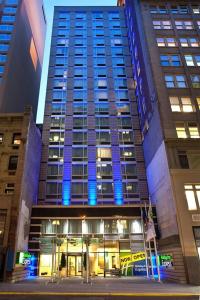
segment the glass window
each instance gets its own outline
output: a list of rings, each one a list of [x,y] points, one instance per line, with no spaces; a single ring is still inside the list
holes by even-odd
[[[95,114],[109,114],[109,104],[106,102],[103,102],[99,103],[95,103]]]
[[[74,117],[73,120],[73,128],[78,129],[78,128],[81,129],[87,127],[87,118],[85,117]]]
[[[113,183],[111,182],[97,182],[97,195],[100,199],[102,196],[106,196],[110,197],[113,196]]]
[[[99,89],[106,89],[107,87],[107,80],[105,79],[96,79],[95,82],[95,87]]]
[[[200,6],[196,5],[192,5],[192,10],[194,14],[200,14]]]
[[[189,122],[188,125],[189,133],[189,137],[192,138],[200,138],[199,134],[199,130],[197,124],[194,122]]]
[[[136,165],[134,164],[130,164],[130,163],[128,164],[122,164],[121,166],[123,179],[128,179],[135,178],[137,175],[136,169]]]
[[[63,174],[63,165],[59,164],[60,165],[56,164],[50,164],[52,165],[48,165],[47,168],[47,174],[48,178],[52,177],[56,177],[64,175]]]
[[[137,194],[137,183],[135,182],[123,182],[123,194],[125,198],[127,198],[132,197],[136,192]]]
[[[157,21],[153,21],[153,25],[154,29],[158,30],[161,29],[172,29],[171,21],[165,20],[161,21],[163,20],[159,20]]]
[[[87,144],[87,132],[73,132],[73,143],[76,144]]]
[[[96,117],[95,120],[96,124],[96,128],[109,128],[110,124],[109,123],[109,118],[107,117]]]
[[[85,147],[73,147],[72,150],[72,154],[73,160],[81,161],[82,160],[86,160],[87,158],[87,148]]]
[[[0,133],[0,144],[2,144],[3,143],[4,135],[3,133]]]
[[[85,179],[87,178],[88,170],[87,165],[85,164],[72,164],[72,178],[77,179]]]
[[[120,156],[122,160],[135,160],[135,151],[134,147],[120,147]]]
[[[200,75],[194,74],[196,75],[191,75],[191,80],[193,89],[194,88],[200,88]]]
[[[160,59],[162,67],[163,66],[181,66],[180,56],[178,55],[160,55]]]
[[[200,66],[200,55],[185,55],[185,59],[187,67],[188,66]]]
[[[194,107],[193,107],[191,102],[191,98],[187,97],[170,97],[169,100],[170,98],[171,110],[174,112],[190,112],[194,111]]]
[[[189,185],[184,185],[185,194],[187,202],[188,208],[190,210],[197,210],[197,203],[198,203],[200,207],[200,185],[191,185],[187,184]]]
[[[194,28],[193,25],[192,21],[175,21],[176,28],[179,30],[190,30]]]
[[[73,103],[73,109],[75,116],[76,114],[79,115],[87,114],[87,103],[81,102],[75,102],[77,103]]]
[[[100,67],[102,68],[94,68],[94,73],[95,77],[106,77],[107,75],[107,69],[104,67]]]
[[[107,91],[97,91],[99,92],[95,92],[95,100],[98,101],[108,101],[108,95]]]
[[[184,75],[165,75],[165,79],[166,87],[169,88],[186,88],[187,86],[186,79]]]
[[[94,57],[94,65],[97,66],[105,66],[106,64],[106,58],[104,57]]]
[[[18,156],[10,156],[9,160],[8,169],[10,171],[16,171],[18,163]]]
[[[49,141],[51,143],[64,143],[64,132],[50,132]]]
[[[101,179],[112,178],[112,165],[107,163],[97,163],[97,179]]]
[[[126,131],[119,131],[119,138],[120,144],[132,144],[133,142],[133,132],[131,131],[124,130]]]
[[[97,161],[102,161],[111,160],[111,148],[109,147],[110,148],[97,147],[96,152],[97,150],[96,154],[97,152]]]
[[[160,47],[176,47],[177,45],[176,39],[174,38],[157,38],[157,45]]]
[[[63,162],[63,148],[58,147],[56,148],[49,148],[49,160],[54,161],[58,161]]]
[[[71,195],[72,193],[72,198],[77,198],[75,197],[83,198],[87,197],[88,191],[87,183],[85,182],[72,182],[72,190]]]
[[[110,144],[111,140],[110,139],[110,132],[108,131],[97,131],[96,134],[96,142],[97,146],[99,144]]]
[[[179,122],[181,123],[177,123],[176,126],[176,130],[178,138],[187,138],[187,135],[185,125],[183,122]]]
[[[12,144],[15,145],[19,146],[21,143],[21,133],[14,133],[13,135],[13,139]]]
[[[62,193],[62,183],[54,182],[47,182],[46,187],[46,194],[49,195],[54,195],[58,196],[59,194],[61,197]]]

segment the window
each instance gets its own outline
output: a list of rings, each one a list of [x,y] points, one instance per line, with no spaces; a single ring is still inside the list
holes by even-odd
[[[93,49],[93,52],[94,56],[105,56],[106,55],[105,51],[105,47],[97,47]]]
[[[157,5],[159,6],[154,5],[150,5],[150,13],[154,14],[158,14],[156,13],[161,14],[166,14],[168,12],[166,6],[164,5]]]
[[[193,25],[192,21],[175,21],[176,28],[179,30],[190,30],[194,28]]]
[[[176,47],[177,45],[176,39],[174,38],[157,38],[157,43],[158,47]]]
[[[172,112],[192,112],[194,111],[194,107],[193,107],[191,102],[191,98],[187,97],[171,97],[169,98],[170,100],[171,108]]]
[[[111,46],[121,46],[122,44],[122,39],[120,38],[114,38],[116,39],[111,39]]]
[[[63,162],[63,148],[59,148],[61,147],[57,148],[49,148],[49,161],[58,161]]]
[[[4,139],[4,134],[2,133],[0,133],[0,144],[2,144]]]
[[[191,75],[191,80],[193,89],[194,88],[200,88],[200,75],[194,74],[196,75]]]
[[[95,103],[95,114],[109,114],[109,105],[106,101],[105,103],[101,102],[103,103]]]
[[[95,57],[94,60],[94,65],[97,66],[105,66],[106,64],[106,59],[103,57]]]
[[[86,54],[87,52],[85,47],[76,47],[74,50],[75,57],[76,56],[86,56]]]
[[[85,77],[87,72],[86,68],[82,68],[78,67],[80,68],[74,67],[74,77]]]
[[[165,79],[166,87],[169,88],[186,88],[187,86],[186,79],[184,75],[165,75]]]
[[[108,95],[107,91],[97,91],[99,92],[95,92],[95,100],[98,101],[108,101]]]
[[[107,163],[97,163],[97,179],[109,179],[107,178],[111,179],[112,177],[112,165]]]
[[[199,47],[200,44],[198,39],[196,38],[180,38],[179,40],[182,47]]]
[[[184,55],[187,67],[188,66],[200,66],[200,55]]]
[[[200,97],[197,97],[196,99],[198,106],[199,110],[200,108]]]
[[[127,130],[125,131],[119,131],[119,140],[120,144],[132,144],[133,142],[133,132],[131,131],[127,131]]]
[[[96,68],[94,69],[94,73],[95,77],[106,77],[107,75],[107,69],[104,67],[100,67],[102,68]]]
[[[87,160],[87,148],[85,147],[73,147],[72,150],[72,157],[74,161],[80,161]]]
[[[76,115],[80,115],[87,114],[87,104],[83,102],[77,103],[79,102],[73,104],[73,106],[74,114]]]
[[[122,79],[118,78],[114,80],[114,84],[116,89],[127,89],[127,80],[126,79]]]
[[[131,160],[135,160],[135,151],[134,147],[120,147],[120,154],[121,160],[126,160],[124,161]]]
[[[97,131],[96,134],[96,143],[97,145],[102,144],[110,144],[111,140],[110,139],[110,131]]]
[[[189,169],[189,163],[186,151],[178,151],[178,155],[180,166],[182,169]]]
[[[85,117],[74,117],[73,120],[73,128],[78,129],[82,129],[86,127],[87,127],[87,118]]]
[[[73,132],[73,143],[76,144],[86,144],[87,142],[87,133],[85,132]]]
[[[117,68],[113,68],[114,77],[126,77],[126,73],[125,68],[121,67],[115,67]]]
[[[177,123],[176,126],[176,130],[178,138],[187,138],[187,135],[185,125],[182,121],[181,123]]]
[[[186,123],[182,122],[177,122],[176,125],[176,130],[178,138],[200,138],[199,131],[197,124],[194,122],[190,122]]]
[[[65,114],[65,104],[63,103],[52,103],[52,114]]]
[[[74,65],[77,66],[85,66],[87,63],[87,59],[82,57],[75,57],[74,60]]]
[[[116,58],[114,58],[112,59],[113,63],[113,66],[124,66],[125,64],[125,62],[124,58],[120,57]]]
[[[53,179],[53,178],[57,179],[58,177],[62,177],[63,173],[63,165],[61,164],[50,164],[52,165],[48,165],[47,170],[47,178],[49,178]]]
[[[18,163],[18,156],[10,156],[9,161],[8,170],[11,171],[16,171]]]
[[[133,197],[135,193],[136,194],[137,192],[137,183],[135,182],[123,182],[123,194],[125,198]]]
[[[97,147],[96,150],[97,157],[97,161],[104,161],[111,160],[111,148],[109,147],[105,148],[101,147]]]
[[[5,189],[5,194],[12,195],[10,194],[14,194],[15,187],[14,183],[7,183]]]
[[[72,190],[71,194],[72,198],[77,198],[75,197],[82,198],[86,198],[88,193],[88,186],[86,182],[72,182]]]
[[[74,79],[74,89],[85,89],[87,85],[87,83],[85,79]]]
[[[197,25],[200,30],[200,21],[197,21]]]
[[[95,121],[96,123],[96,128],[109,128],[109,124],[110,126],[109,122],[109,118],[107,117],[96,117]]]
[[[12,144],[14,145],[18,145],[17,146],[21,144],[21,134],[19,133],[14,133],[13,136]]]
[[[160,20],[158,21],[153,21],[153,25],[154,29],[158,30],[161,29],[172,29],[172,26],[170,21],[166,20],[164,21]]]
[[[187,14],[188,12],[188,7],[184,5],[171,5],[171,10],[170,8],[171,13],[176,14]]]
[[[128,103],[116,103],[116,107],[117,113],[118,116],[123,115],[131,114],[130,113],[130,104]]]
[[[95,87],[99,89],[106,89],[107,87],[107,80],[105,79],[96,79],[95,82]]]
[[[197,210],[197,207],[200,207],[200,184],[185,184],[184,186],[185,194],[187,202],[188,208],[190,210]]]
[[[94,19],[103,19],[103,12],[96,12],[92,13],[93,20]]]
[[[97,196],[98,198],[107,197],[112,197],[113,195],[113,183],[111,182],[97,182]]]
[[[59,143],[64,143],[64,132],[50,132],[49,141],[49,142],[53,144],[56,143],[54,144]]]
[[[131,179],[136,178],[137,173],[136,170],[136,165],[132,163],[127,163],[129,164],[123,164],[121,165],[122,171],[122,173],[123,179]]]
[[[181,63],[179,55],[160,55],[161,66],[181,66]]]
[[[194,14],[200,14],[200,6],[196,5],[192,5],[192,10]]]
[[[72,178],[75,179],[87,179],[88,169],[86,164],[72,164]]]
[[[46,194],[50,196],[52,195],[59,196],[57,195],[61,196],[62,194],[62,183],[56,182],[48,182],[46,185]]]
[[[73,94],[74,100],[75,101],[86,101],[87,99],[87,92],[79,90],[80,91],[74,91],[74,96]]]

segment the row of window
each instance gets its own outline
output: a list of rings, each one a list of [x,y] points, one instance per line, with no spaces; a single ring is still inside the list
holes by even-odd
[[[164,76],[165,80],[166,87],[169,88],[187,88],[188,86],[188,84],[185,75],[179,74],[173,74],[171,75],[169,74]],[[191,83],[193,88],[200,88],[200,75],[196,74],[194,75],[190,75],[190,77]]]
[[[157,40],[157,45],[160,47],[178,47],[180,43],[181,48],[182,47],[200,47],[200,42],[198,38],[194,37],[183,37],[178,39],[171,37],[159,37],[155,40]]]
[[[116,101],[117,102],[121,101],[125,102],[129,101],[129,97],[128,90],[115,90],[115,98],[112,97],[112,101]],[[100,91],[101,90],[97,90],[95,91],[94,92],[94,100],[95,102],[102,101],[109,101],[109,92],[108,90],[104,90]],[[77,101],[86,101],[87,103],[88,98],[87,94],[87,90],[74,90],[73,93],[73,98],[72,100],[76,102]],[[66,101],[68,100],[66,91],[62,91],[64,90],[60,91],[53,91],[52,100],[53,101],[62,101],[60,100]],[[57,103],[53,102],[52,105],[52,111],[56,110],[55,111],[55,112],[60,110],[64,111],[65,109],[65,104],[63,103]]]
[[[111,59],[111,57],[106,59],[106,57],[94,57],[93,60],[93,66],[98,67],[102,66],[106,66],[109,62],[109,66],[111,62],[112,61],[112,63],[113,67],[120,66],[125,66],[125,58],[123,57],[112,57],[112,60]],[[73,65],[76,66],[86,66],[88,62],[87,58],[81,57],[75,57],[74,60]],[[55,60],[55,66],[66,66],[68,63],[67,58],[65,57],[56,57]],[[5,55],[2,55],[2,59],[4,56]]]
[[[175,26],[177,30],[191,30],[195,29],[195,24],[200,30],[200,21],[196,21],[196,23],[192,21],[188,21],[178,20],[180,21],[175,21]],[[169,20],[154,20],[153,23],[153,28],[156,30],[164,29],[167,30],[173,29],[173,26],[171,21]]]
[[[88,19],[88,16],[92,16],[92,19],[95,20],[103,19],[104,17],[104,13],[100,11],[88,13],[84,12],[76,12],[72,13],[64,11],[60,11],[58,14],[58,18],[68,20],[73,17],[76,19],[80,20],[84,20]],[[120,18],[120,16],[119,12],[113,11],[114,12],[109,12],[105,14],[106,20],[108,16],[109,21],[110,20],[116,20]]]
[[[161,55],[160,56],[161,66],[172,66],[177,67],[182,65],[182,63],[180,55],[176,54],[163,54]],[[200,66],[200,55],[185,54],[184,56],[185,62],[187,66]]]
[[[176,5],[165,6],[167,5],[150,5],[149,10],[150,8],[150,13],[155,14],[165,14],[169,13],[176,14],[186,14],[191,13],[196,14],[200,14],[200,6],[198,5],[193,5],[189,6],[185,5],[178,5],[174,4]]]
[[[195,109],[195,104],[194,106],[190,97],[180,96],[173,96],[169,97],[172,112],[193,112],[197,109]],[[200,108],[200,97],[197,97],[196,100],[199,110]]]
[[[111,163],[107,163],[103,162],[105,163],[97,163],[96,168],[96,178],[99,179],[112,179],[113,175],[113,168]],[[73,180],[74,179],[87,179],[88,175],[88,166],[87,164],[83,164],[77,163],[79,164],[72,164],[72,171],[71,171]],[[63,164],[49,164],[47,168],[47,179],[54,179],[60,177],[62,177],[63,173]],[[121,171],[123,179],[129,178],[133,179],[136,178],[136,165],[131,163],[127,164],[121,164]]]
[[[121,146],[119,147],[120,155],[120,159],[123,161],[134,161],[135,159],[135,150],[133,146],[132,147],[128,146]],[[112,151],[111,147],[96,147],[96,155],[97,161],[111,161],[112,159]],[[87,147],[83,147],[77,146],[76,147],[72,147],[72,157],[74,161],[87,161],[88,151],[87,152]],[[63,162],[63,147],[55,147],[55,146],[49,148],[49,152],[48,157],[49,157],[49,161],[58,161]]]
[[[78,78],[80,79],[75,78],[73,81],[73,88],[76,89],[86,89],[87,87],[87,79],[85,78],[86,79]],[[102,79],[102,78],[100,79],[94,79],[94,88],[97,89],[106,89],[108,88],[108,84],[107,79]],[[114,79],[114,88],[117,89],[127,89],[127,80],[125,79],[121,79],[118,78]],[[53,83],[53,88],[55,89],[59,89],[66,90],[67,86],[67,82],[65,78],[65,80],[60,79],[56,79]],[[200,62],[199,63],[200,65]]]
[[[177,122],[176,125],[176,130],[178,138],[197,138],[199,139],[200,137],[199,128],[197,123],[195,122]]]
[[[87,57],[88,52],[86,47],[77,47],[73,49],[72,50],[72,55],[76,57],[74,58],[75,60],[77,56],[80,57]],[[99,56],[104,56],[109,55],[110,57],[110,54],[106,49],[105,47],[93,47],[93,55],[94,57]],[[56,56],[63,57],[69,56],[68,55],[68,49],[69,48],[61,46],[63,47],[58,46],[60,47],[56,47]],[[124,51],[123,47],[119,46],[121,47],[112,47],[110,48],[111,52],[111,56],[123,56],[124,52]]]
[[[66,80],[66,79],[68,76],[68,71],[66,68],[60,67],[56,67],[54,70],[54,78],[61,78]],[[108,76],[108,69],[105,67],[97,68],[93,67],[93,76],[97,78],[103,78]],[[73,70],[73,75],[70,76],[77,77],[86,77],[87,79],[87,68],[85,67],[74,67]],[[126,71],[125,67],[114,67],[116,68],[112,68],[113,77],[117,78],[115,77],[121,78],[126,77]]]
[[[84,31],[86,35],[86,29],[91,29],[89,28],[88,27],[88,23],[85,21],[75,21],[72,25],[69,21],[63,20],[65,21],[59,21],[56,23],[54,23],[54,28],[58,28],[69,29],[71,25],[73,31],[72,30],[72,34],[79,34],[78,31],[79,29],[80,31],[80,35],[82,31]],[[104,35],[104,30],[102,29],[106,28],[103,21],[94,21],[96,22],[92,22],[92,29],[94,34],[97,35]],[[111,20],[108,25],[108,28],[112,29],[119,28],[124,24],[121,24],[120,20]]]
[[[73,46],[84,47],[88,46],[87,45],[87,39],[85,38],[74,38],[73,42]],[[120,46],[124,43],[123,42],[122,38],[112,38],[109,40],[109,44],[112,46]],[[57,46],[61,46],[68,47],[69,45],[69,39],[63,38],[57,38],[56,42]],[[106,42],[104,38],[95,38],[97,39],[93,39],[93,46],[97,47],[98,46],[105,46],[105,42]]]
[[[97,196],[99,199],[103,195],[106,197],[113,198],[114,196],[114,186],[113,182],[98,182],[97,180],[96,187]],[[71,197],[74,198],[78,197],[80,198],[84,198],[88,196],[88,183],[86,182],[71,182]],[[56,182],[47,182],[46,187],[46,195],[49,196],[57,196],[62,195],[62,183]],[[123,197],[127,198],[128,197],[134,196],[135,193],[136,195],[138,191],[138,187],[137,182],[122,182],[123,190]]]
[[[11,144],[15,146],[19,146],[21,143],[21,134],[19,133],[15,133],[12,135],[12,139]],[[0,133],[0,145],[3,144],[4,140],[4,139],[8,142],[7,136],[6,138],[3,133]]]

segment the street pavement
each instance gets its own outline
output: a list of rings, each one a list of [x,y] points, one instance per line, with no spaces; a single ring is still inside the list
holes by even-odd
[[[92,300],[118,300],[129,299],[140,300],[144,299],[151,300],[164,300],[168,299],[175,300],[200,300],[200,287],[198,286],[174,284],[175,283],[160,283],[144,278],[130,277],[132,278],[98,278],[92,279],[91,284],[84,283],[82,279],[75,278],[71,279],[70,278],[61,280],[52,281],[48,279],[41,279],[28,280],[16,283],[0,283],[0,300],[7,300],[11,299],[20,300],[48,300],[54,299],[77,300],[81,300],[85,299]]]

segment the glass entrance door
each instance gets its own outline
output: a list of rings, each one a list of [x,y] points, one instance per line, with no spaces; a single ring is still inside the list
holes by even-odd
[[[69,277],[80,276],[82,275],[82,257],[78,255],[68,255],[68,275]]]

